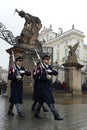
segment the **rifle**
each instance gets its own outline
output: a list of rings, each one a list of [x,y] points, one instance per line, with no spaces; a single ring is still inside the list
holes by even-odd
[[[42,61],[36,49],[35,50],[36,54],[38,58],[43,69],[45,70],[46,74],[48,74],[47,70],[46,69],[42,62]]]
[[[15,63],[15,59],[13,49],[12,51],[13,61],[13,65],[12,72],[14,73],[16,69],[17,74],[17,78],[20,79],[22,78],[20,73]]]
[[[37,64],[33,57],[32,58],[35,66],[37,66]]]

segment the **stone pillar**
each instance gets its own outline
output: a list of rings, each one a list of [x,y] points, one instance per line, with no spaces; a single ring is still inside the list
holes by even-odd
[[[72,93],[72,94],[77,96],[82,95],[82,91],[81,82],[81,68],[84,66],[82,65],[81,64],[77,62],[78,63],[72,62],[67,62],[69,63],[65,62],[67,63],[63,64],[63,66],[69,69],[69,86],[70,90]]]
[[[71,90],[73,95],[78,95],[76,96],[81,95],[82,95],[81,81],[81,69],[77,69],[77,68],[73,66],[74,67],[69,67],[69,86]]]

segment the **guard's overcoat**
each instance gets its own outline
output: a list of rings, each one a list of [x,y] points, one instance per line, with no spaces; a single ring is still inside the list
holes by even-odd
[[[19,68],[21,69],[19,70],[20,69],[16,68],[14,66],[10,68],[8,76],[8,79],[11,80],[11,90],[10,95],[9,102],[14,104],[18,103],[22,103],[24,101],[22,101],[23,87],[23,78],[24,75],[29,76],[32,74],[28,71],[26,71],[24,67]],[[20,71],[20,70],[24,70],[26,72],[23,74],[21,74],[22,78],[19,80],[15,77],[18,75],[18,71]]]
[[[38,65],[37,68],[36,67],[33,73],[34,81],[34,99],[39,102],[42,103],[44,102],[48,104],[53,104],[54,102],[54,98],[52,92],[52,80],[47,79],[47,74],[45,70],[41,65]],[[54,71],[50,65],[49,65],[47,69],[45,65],[46,70],[50,69],[52,72],[47,73],[50,75],[55,75],[55,77],[58,73],[55,69]]]

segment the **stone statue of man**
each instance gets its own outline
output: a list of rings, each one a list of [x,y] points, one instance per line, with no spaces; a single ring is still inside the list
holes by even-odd
[[[15,11],[18,13],[21,18],[25,18],[25,22],[24,27],[22,31],[20,36],[17,37],[18,42],[20,42],[30,44],[35,44],[37,40],[38,41],[37,37],[38,39],[39,30],[41,29],[42,25],[40,19],[37,17],[36,17],[24,12],[25,11],[19,11],[16,9]]]

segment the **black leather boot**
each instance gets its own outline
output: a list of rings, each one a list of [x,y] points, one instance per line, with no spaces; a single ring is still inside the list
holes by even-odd
[[[40,110],[42,105],[40,104],[38,104],[35,111],[34,117],[39,119],[43,119],[42,118],[40,115]]]
[[[40,113],[35,113],[34,116],[35,118],[42,119],[42,116],[41,118]]]
[[[50,108],[53,114],[55,120],[63,120],[63,118],[61,118],[58,112],[55,108],[54,104],[49,104],[49,108]]]
[[[8,112],[8,115],[13,116],[14,116],[13,109],[14,104],[10,104]]]
[[[25,116],[25,114],[21,111],[19,112],[18,113],[19,117],[24,118]]]
[[[61,118],[59,114],[56,114],[54,117],[55,120],[63,120],[63,118]]]

